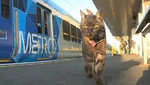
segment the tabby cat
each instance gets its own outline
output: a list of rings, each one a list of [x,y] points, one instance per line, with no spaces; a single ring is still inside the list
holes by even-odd
[[[87,8],[87,13],[88,13],[87,15],[81,11],[80,10],[81,16],[81,20],[80,27],[82,35],[82,51],[85,61],[85,70],[88,74],[88,78],[95,77],[96,79],[96,81],[97,85],[104,85],[105,83],[103,75],[104,73],[105,58],[106,54],[106,49],[105,51],[106,45],[106,35],[104,25],[104,23],[101,10],[100,10],[95,14],[97,15],[93,15],[93,13],[89,10]]]

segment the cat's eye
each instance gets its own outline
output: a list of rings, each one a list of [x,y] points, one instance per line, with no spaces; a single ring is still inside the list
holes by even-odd
[[[87,28],[89,27],[85,25],[85,26],[82,27]]]
[[[99,28],[99,25],[96,25],[93,27],[98,28]]]

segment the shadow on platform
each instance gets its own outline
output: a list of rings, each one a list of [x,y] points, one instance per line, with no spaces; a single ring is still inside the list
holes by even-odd
[[[119,75],[120,73],[129,69],[136,66],[141,64],[141,61],[139,57],[138,56],[129,54],[130,55],[126,54],[125,55],[121,55],[109,56],[111,55],[107,56],[106,61],[105,75],[105,79],[108,81],[111,81],[114,77],[115,76]]]
[[[148,69],[144,71],[143,70],[143,75],[142,76],[138,81],[136,85],[150,85],[150,64],[148,68]]]

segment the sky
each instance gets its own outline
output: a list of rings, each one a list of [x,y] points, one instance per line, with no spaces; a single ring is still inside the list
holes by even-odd
[[[92,11],[94,15],[97,11],[97,9],[94,4],[92,0],[50,0],[52,1],[62,8],[66,11],[73,17],[78,21],[80,22],[81,17],[80,16],[80,10],[81,10],[86,13],[86,9],[88,9]]]

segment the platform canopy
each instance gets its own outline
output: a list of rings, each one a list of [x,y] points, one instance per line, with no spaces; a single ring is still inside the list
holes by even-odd
[[[130,35],[131,31],[131,29],[135,27],[135,22],[136,14],[135,16],[136,12],[137,8],[136,8],[138,3],[139,3],[140,0],[93,0],[93,1],[95,4],[97,8],[97,9],[101,9],[103,12],[105,21],[113,35],[116,36],[121,36]]]

